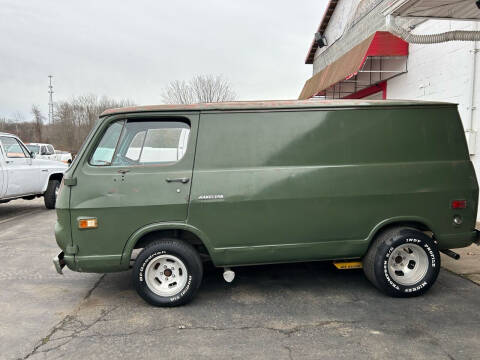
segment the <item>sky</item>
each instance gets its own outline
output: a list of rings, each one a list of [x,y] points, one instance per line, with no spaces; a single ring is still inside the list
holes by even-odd
[[[48,114],[48,75],[53,74],[54,100],[66,100],[76,96],[89,94],[104,95],[116,99],[129,99],[140,105],[161,103],[161,95],[166,85],[172,80],[187,80],[196,75],[222,75],[229,80],[239,100],[282,99],[297,98],[305,81],[312,75],[312,66],[303,63],[326,5],[327,0],[200,0],[196,1],[130,0],[0,0],[0,117],[13,117],[28,120],[32,117],[30,110],[33,103],[39,105],[44,114]]]

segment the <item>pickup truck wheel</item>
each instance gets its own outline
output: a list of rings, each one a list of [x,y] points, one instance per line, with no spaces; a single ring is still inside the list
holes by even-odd
[[[149,244],[141,251],[136,260],[133,269],[133,281],[137,292],[143,299],[154,306],[167,307],[179,306],[187,303],[192,300],[201,283],[203,275],[203,266],[200,257],[194,248],[189,244],[181,240],[175,239],[162,239]]]
[[[60,181],[59,180],[51,179],[48,184],[47,189],[44,195],[44,202],[47,209],[53,209],[55,208],[56,200],[58,193],[60,185]]]
[[[363,267],[366,277],[380,290],[393,297],[411,297],[423,294],[434,284],[440,269],[440,254],[434,241],[427,235],[413,228],[400,227],[392,229],[381,234],[375,239],[363,260]]]

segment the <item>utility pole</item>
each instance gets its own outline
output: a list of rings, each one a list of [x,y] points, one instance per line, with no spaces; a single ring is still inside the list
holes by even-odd
[[[49,105],[48,119],[48,123],[51,124],[53,123],[53,96],[52,75],[49,75],[49,91],[48,89],[49,96],[49,100],[48,107]]]

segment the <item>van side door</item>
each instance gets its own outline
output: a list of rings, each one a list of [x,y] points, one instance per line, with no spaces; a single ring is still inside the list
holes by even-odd
[[[185,221],[187,217],[198,123],[198,115],[173,116],[149,115],[132,115],[125,119],[113,118],[101,126],[94,138],[95,145],[85,151],[74,174],[81,186],[72,186],[70,204],[73,242],[79,247],[78,257],[84,254],[102,256],[113,256],[112,261],[119,261],[124,246],[129,237],[138,229],[151,223],[174,221]],[[77,229],[78,220],[85,217],[95,217],[98,222],[98,228],[86,231]],[[189,134],[187,148],[180,151],[185,133]]]

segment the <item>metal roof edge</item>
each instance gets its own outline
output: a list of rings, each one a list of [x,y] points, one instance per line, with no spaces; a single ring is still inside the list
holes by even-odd
[[[454,103],[429,101],[405,100],[355,100],[351,99],[347,100],[342,99],[336,100],[313,100],[291,100],[269,101],[254,101],[236,102],[212,103],[185,105],[157,105],[139,106],[109,109],[104,111],[100,116],[101,117],[112,115],[134,113],[157,112],[198,112],[221,111],[254,110],[266,110],[297,109],[320,108],[351,107],[384,106],[413,106],[430,105],[454,106]]]

